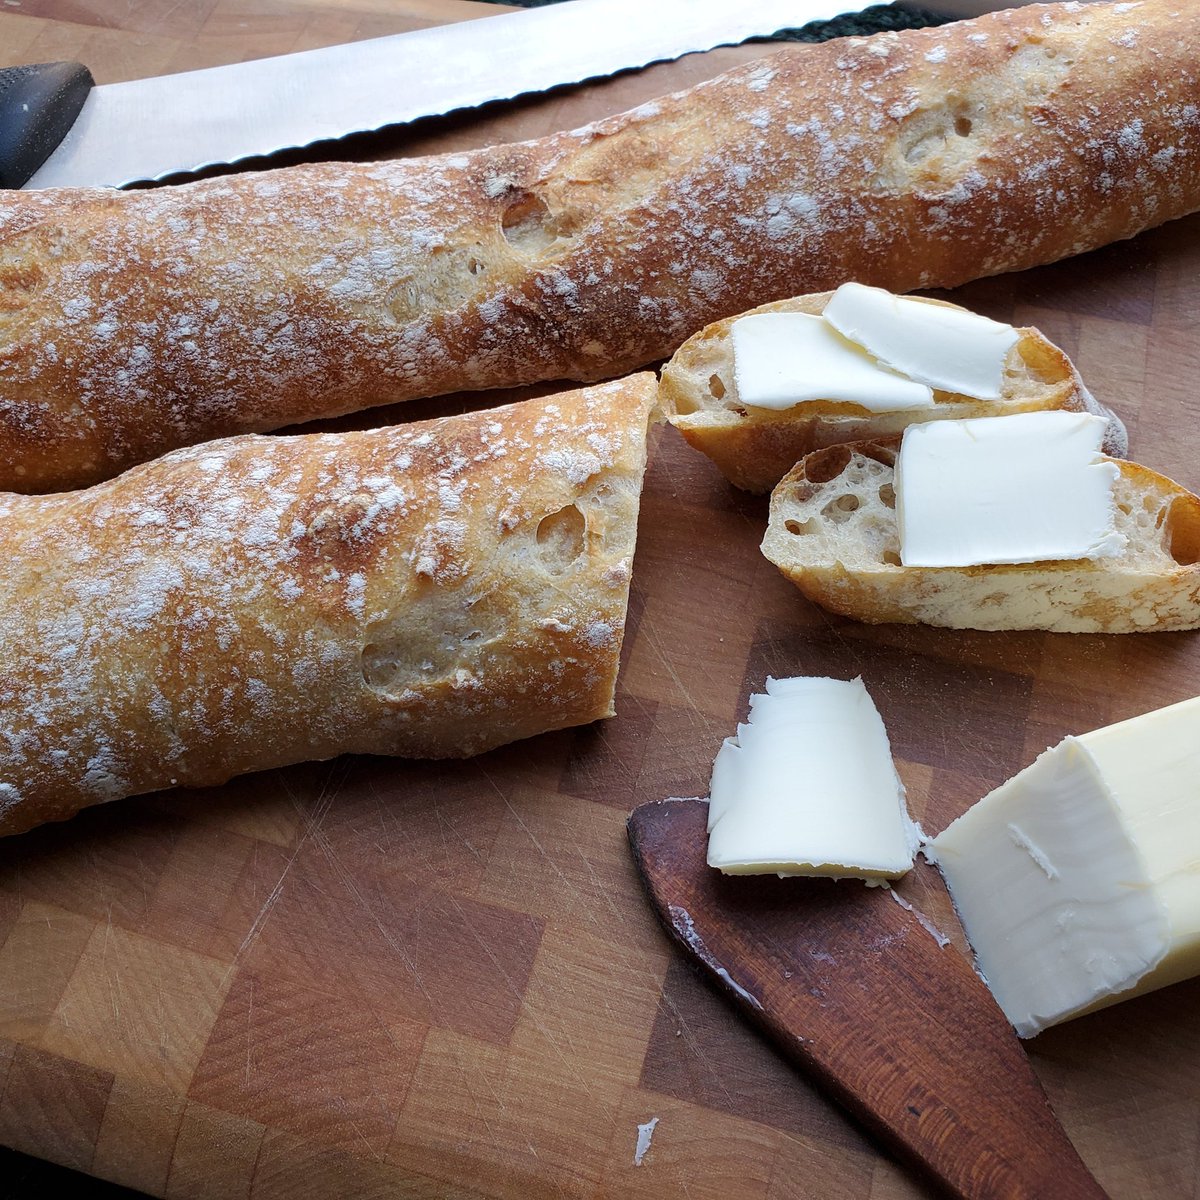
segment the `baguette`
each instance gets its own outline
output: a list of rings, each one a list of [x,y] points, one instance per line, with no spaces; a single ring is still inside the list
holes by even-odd
[[[1122,458],[1129,448],[1123,422],[1093,399],[1067,356],[1032,327],[1019,329],[1020,339],[1009,355],[1000,400],[986,401],[935,390],[936,408],[873,412],[851,402],[809,401],[785,411],[742,406],[733,369],[732,326],[743,314],[711,324],[687,340],[662,370],[659,397],[664,415],[692,446],[705,453],[734,486],[756,493],[769,492],[800,458],[815,450],[832,445],[899,435],[908,424],[929,420],[1008,415],[1019,412],[1058,409],[1093,412],[1110,420],[1104,450]],[[825,292],[758,306],[751,313],[782,312],[821,314],[833,293]],[[936,300],[913,297],[930,304],[958,308]]]
[[[612,715],[655,378],[643,373],[621,381],[475,414],[367,432],[272,438],[243,436],[173,453],[89,490],[42,497],[0,496],[0,834],[67,817],[87,805],[170,786],[218,784],[239,773],[349,752],[434,757],[471,755],[511,740]]]
[[[1200,7],[1169,0],[1029,6],[950,25],[791,49],[623,115],[536,141],[410,161],[302,166],[147,191],[57,190],[0,194],[0,489],[33,492],[82,486],[180,445],[422,396],[556,379],[599,380],[666,357],[696,328],[764,302],[828,289],[853,278],[900,293],[1033,266],[1105,244],[1200,208]]]
[[[1116,529],[1128,537],[1127,550],[1113,558],[958,568],[918,568],[901,566],[892,474],[901,439],[895,438],[818,450],[798,463],[773,492],[763,552],[807,597],[827,609],[869,623],[898,622],[987,630],[1020,629],[1104,633],[1191,629],[1200,626],[1200,499],[1173,481],[1136,463],[1117,460],[1120,473],[1115,483]]]

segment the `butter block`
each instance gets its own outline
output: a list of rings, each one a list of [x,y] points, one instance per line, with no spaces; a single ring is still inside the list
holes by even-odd
[[[1108,422],[1102,417],[1086,413],[1041,411],[998,417],[932,422],[908,427],[904,434],[894,476],[901,562],[908,567],[956,567],[1080,559],[1119,555],[1128,540],[1116,531],[1113,487],[1120,469],[1099,452]]]
[[[905,809],[903,788],[895,771],[883,722],[861,680],[846,681],[826,678],[767,679],[766,694],[751,696],[749,719],[720,749],[712,772],[707,863],[725,873],[855,877],[880,882],[899,877],[911,868],[918,837]]]
[[[820,317],[802,313],[761,313],[739,318],[731,327],[734,373],[740,403],[756,408],[786,410],[800,403],[819,400],[849,402],[874,412],[933,407],[933,390],[878,365],[858,346],[844,339]]]
[[[1004,1012],[1023,1038],[1059,1022],[1200,973],[1200,697],[1061,742],[972,807],[929,843],[976,955],[977,965]]]
[[[985,400],[997,400],[1001,395],[1007,359],[1020,338],[1015,328],[969,312],[894,295],[882,289],[849,282],[839,288],[824,309],[823,318],[849,340],[860,345],[882,363],[905,376],[939,390]]]

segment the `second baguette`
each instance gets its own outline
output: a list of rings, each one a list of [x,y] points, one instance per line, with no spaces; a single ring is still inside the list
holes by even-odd
[[[84,806],[167,787],[216,785],[240,773],[348,753],[461,758],[510,741],[612,715],[655,390],[654,376],[645,374],[501,408],[365,432],[269,438],[245,436],[180,450],[85,491],[46,497],[0,497],[0,836],[70,816]]]

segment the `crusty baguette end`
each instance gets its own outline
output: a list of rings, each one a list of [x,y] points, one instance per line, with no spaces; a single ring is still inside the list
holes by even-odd
[[[1173,481],[1137,463],[1117,460],[1121,472],[1115,486],[1118,530],[1130,539],[1126,552],[1114,558],[959,568],[914,568],[901,565],[893,481],[899,438],[828,448],[805,456],[773,491],[763,553],[809,598],[827,609],[870,623],[899,622],[985,630],[1040,629],[1063,632],[1122,633],[1200,628],[1200,499]]]

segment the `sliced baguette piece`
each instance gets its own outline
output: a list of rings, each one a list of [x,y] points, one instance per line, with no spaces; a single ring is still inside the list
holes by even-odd
[[[1200,626],[1200,498],[1173,481],[1137,463],[1115,459],[1121,472],[1114,486],[1118,530],[1129,538],[1127,551],[1113,558],[958,568],[914,568],[901,565],[893,480],[899,437],[828,448],[807,455],[773,491],[763,552],[807,597],[827,609],[869,623],[899,622],[985,630],[1038,629],[1063,632],[1115,633],[1188,629]]]
[[[242,436],[179,450],[85,491],[35,497],[0,496],[0,836],[69,817],[83,807],[168,787],[217,785],[240,773],[350,753],[442,758],[473,755],[504,743],[612,715],[656,381],[646,374],[490,410],[363,432],[276,437]]]
[[[1103,450],[1119,458],[1128,452],[1127,432],[1117,415],[1093,399],[1068,356],[1033,327],[1018,328],[1019,341],[1009,354],[1000,400],[987,401],[935,390],[933,408],[875,412],[850,402],[808,401],[782,412],[742,405],[734,374],[732,327],[740,318],[754,314],[790,312],[821,315],[834,292],[826,291],[767,304],[711,324],[687,340],[662,370],[658,401],[668,419],[692,446],[706,454],[735,486],[756,493],[768,493],[801,457],[823,447],[898,435],[910,424],[923,421],[998,416],[1037,410],[1089,411],[1110,420]],[[964,311],[960,306],[926,297],[909,297],[926,303]]]

